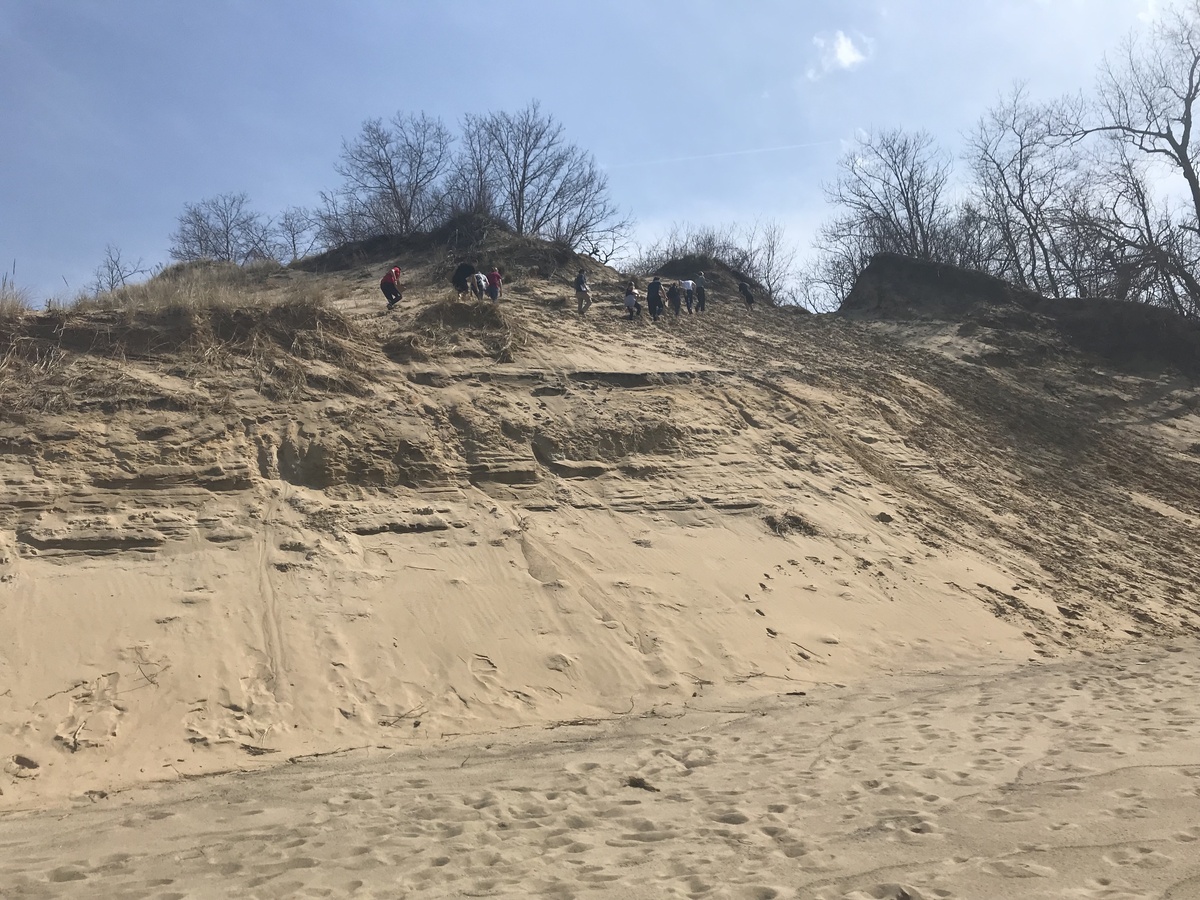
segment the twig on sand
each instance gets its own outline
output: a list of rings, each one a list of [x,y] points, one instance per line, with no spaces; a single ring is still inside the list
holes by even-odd
[[[424,702],[415,707],[400,714],[382,716],[378,724],[383,727],[391,727],[413,714],[420,714],[424,709]]]
[[[279,752],[278,749],[264,747],[245,743],[240,743],[240,748],[252,756],[260,756]]]
[[[810,655],[814,661],[824,663],[825,661],[818,656],[820,655],[797,642],[793,641],[791,643],[796,647]]]
[[[296,764],[303,760],[315,759],[325,757],[340,755],[360,750],[370,749],[369,745],[350,747],[327,751],[319,751],[291,756],[287,758],[287,762],[291,764]]]
[[[660,792],[660,789],[648,783],[645,779],[640,776],[630,776],[624,782],[625,786],[637,788],[651,792]]]
[[[65,689],[53,693],[44,698],[44,701],[60,695],[72,692],[80,687],[87,685],[89,682],[86,680],[82,680]]]

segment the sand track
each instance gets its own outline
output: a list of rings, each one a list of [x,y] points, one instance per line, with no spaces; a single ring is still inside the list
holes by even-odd
[[[381,748],[310,760],[246,777],[225,776],[81,799],[72,808],[0,816],[0,888],[6,898],[95,897],[499,897],[876,898],[1195,898],[1200,876],[1200,719],[1193,701],[1200,684],[1196,644],[1182,643],[1015,669],[992,666],[922,677],[869,680],[854,691],[828,687],[762,698],[741,711],[695,709],[680,717],[647,714],[633,719],[520,731],[406,751]]]

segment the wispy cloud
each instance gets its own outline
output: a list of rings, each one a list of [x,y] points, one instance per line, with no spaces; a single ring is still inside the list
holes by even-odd
[[[733,150],[701,154],[670,157],[604,165],[604,169],[618,169],[714,159],[738,156],[761,154],[824,146],[835,143],[834,139],[785,145]]]
[[[807,67],[806,76],[811,80],[816,80],[832,72],[851,70],[866,62],[870,57],[873,41],[861,33],[853,37],[840,30],[830,33],[815,34],[812,41],[817,51],[817,59]]]

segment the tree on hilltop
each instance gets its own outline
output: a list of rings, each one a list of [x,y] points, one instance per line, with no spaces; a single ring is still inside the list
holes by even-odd
[[[240,265],[256,260],[278,258],[271,220],[250,208],[247,193],[240,192],[222,194],[194,203],[185,204],[184,211],[178,218],[178,228],[171,236],[170,257],[177,261],[212,260],[230,262]]]
[[[453,136],[440,120],[422,113],[405,115],[398,112],[386,123],[380,119],[367,120],[354,140],[343,141],[341,158],[335,169],[344,181],[338,193],[343,204],[356,210],[367,219],[374,233],[406,235],[436,226],[444,212],[442,183],[452,158]]]

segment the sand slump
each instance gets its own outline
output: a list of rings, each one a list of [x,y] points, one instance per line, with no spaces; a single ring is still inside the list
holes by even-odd
[[[925,670],[976,659],[1048,657],[1140,637],[1194,633],[1200,624],[1190,570],[1200,506],[1193,444],[1200,445],[1195,386],[1178,376],[1152,377],[1096,368],[1051,334],[1031,334],[1054,352],[988,366],[999,324],[857,322],[744,308],[715,290],[708,315],[649,325],[621,320],[616,273],[596,273],[596,304],[583,321],[554,303],[571,289],[541,274],[511,280],[500,308],[445,299],[443,288],[422,288],[442,258],[412,265],[403,308],[383,316],[374,271],[286,276],[285,287],[322,298],[313,309],[218,316],[233,331],[203,355],[182,335],[167,349],[120,355],[116,337],[94,346],[7,327],[9,354],[2,373],[15,390],[0,423],[0,759],[22,756],[0,802],[21,805],[158,778],[172,779],[380,743],[432,752],[463,735],[682,713],[703,702],[739,709],[763,696],[851,683],[879,670]],[[714,804],[707,828],[732,829],[747,811],[731,801]],[[938,824],[906,804],[905,827]]]

